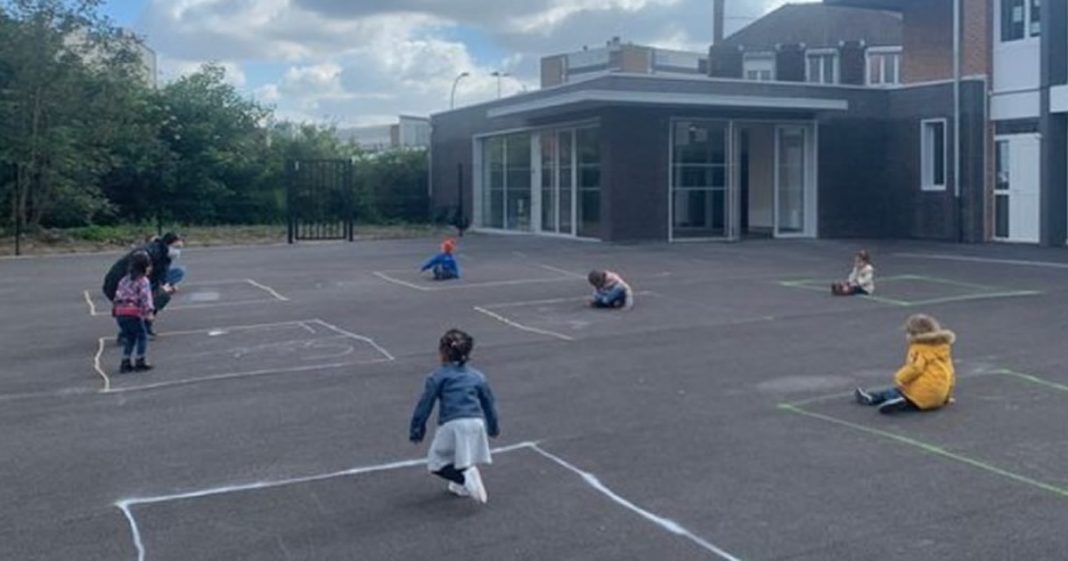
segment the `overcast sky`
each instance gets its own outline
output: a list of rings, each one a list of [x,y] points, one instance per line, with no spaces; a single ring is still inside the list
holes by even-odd
[[[109,0],[104,8],[118,23],[146,36],[148,44],[158,52],[162,80],[172,79],[194,69],[207,60],[223,63],[236,87],[277,108],[278,117],[306,121],[329,121],[345,126],[392,122],[398,114],[426,115],[447,108],[451,83],[458,73],[469,70],[471,77],[462,81],[457,92],[457,105],[492,99],[497,93],[496,69],[511,74],[500,82],[504,95],[537,88],[538,57],[602,44],[616,34],[624,41],[705,52],[711,40],[712,0]],[[726,0],[728,33],[782,4],[785,0]]]

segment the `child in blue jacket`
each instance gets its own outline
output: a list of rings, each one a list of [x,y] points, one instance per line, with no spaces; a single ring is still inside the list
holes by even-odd
[[[487,496],[477,464],[488,464],[492,462],[487,436],[496,438],[500,433],[494,396],[484,375],[466,365],[473,347],[473,337],[458,329],[450,329],[439,341],[439,354],[442,365],[427,378],[423,394],[415,409],[411,421],[409,438],[414,443],[420,443],[425,436],[426,424],[436,402],[440,402],[438,409],[438,427],[428,453],[428,468],[430,472],[449,481],[448,490],[457,495],[470,497],[481,503],[487,502]]]
[[[433,274],[434,280],[444,280],[460,278],[460,269],[458,264],[452,253],[455,248],[455,242],[451,239],[446,239],[441,246],[441,252],[430,259],[422,266],[421,271],[432,270]]]

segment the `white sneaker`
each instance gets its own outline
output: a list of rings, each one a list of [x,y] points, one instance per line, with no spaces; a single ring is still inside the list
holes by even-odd
[[[483,484],[481,476],[477,466],[473,466],[464,471],[465,481],[464,487],[472,498],[483,504],[487,502],[487,494]]]
[[[470,495],[467,489],[463,486],[453,482],[448,482],[448,490],[452,493],[458,496],[463,497],[469,497]]]

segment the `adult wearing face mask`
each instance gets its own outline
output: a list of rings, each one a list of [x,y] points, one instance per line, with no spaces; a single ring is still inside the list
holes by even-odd
[[[103,291],[108,300],[113,300],[120,280],[127,274],[131,255],[138,251],[145,251],[151,258],[152,268],[149,278],[152,288],[156,316],[166,307],[174,293],[178,290],[177,285],[185,278],[185,268],[173,264],[179,257],[185,241],[175,232],[169,232],[161,237],[156,238],[144,246],[136,249],[117,261],[111,268],[104,279]],[[151,322],[146,322],[146,327],[150,337],[155,335]]]

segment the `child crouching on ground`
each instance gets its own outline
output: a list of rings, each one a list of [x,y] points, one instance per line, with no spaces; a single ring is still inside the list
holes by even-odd
[[[872,295],[875,289],[874,278],[874,268],[872,264],[870,254],[865,250],[861,250],[855,255],[853,268],[846,282],[832,284],[832,293],[841,296],[864,295]]]
[[[436,402],[440,402],[438,409],[438,427],[428,453],[428,470],[449,481],[448,491],[460,496],[468,496],[481,503],[487,502],[487,495],[477,464],[488,464],[492,462],[487,436],[495,438],[500,434],[494,396],[483,373],[466,366],[474,344],[471,336],[459,329],[450,329],[439,341],[439,354],[442,366],[427,378],[424,392],[414,411],[410,427],[410,441],[420,443],[425,435],[425,426]]]
[[[593,270],[588,275],[588,281],[594,288],[594,293],[590,305],[596,308],[621,308],[630,309],[634,304],[634,296],[631,288],[617,273],[610,271],[601,271]]]
[[[456,279],[460,277],[460,268],[453,254],[455,247],[455,242],[451,239],[446,239],[441,246],[441,252],[431,258],[422,266],[421,271],[432,270],[434,280],[441,280]]]
[[[154,306],[151,286],[149,278],[152,269],[150,256],[144,252],[135,252],[130,259],[128,274],[119,281],[113,300],[113,314],[120,330],[120,341],[123,346],[123,357],[120,366],[120,373],[127,373],[135,371],[147,371],[153,367],[146,362],[147,341],[148,335],[146,322],[153,320]],[[131,363],[131,356],[136,346],[137,356],[136,363]]]
[[[906,363],[894,376],[894,387],[880,391],[868,391],[858,387],[855,391],[855,397],[858,403],[879,407],[880,413],[890,413],[911,409],[929,410],[939,408],[951,402],[955,383],[955,375],[951,351],[951,347],[955,340],[955,333],[942,328],[934,318],[920,313],[908,318],[905,328],[909,344]]]

